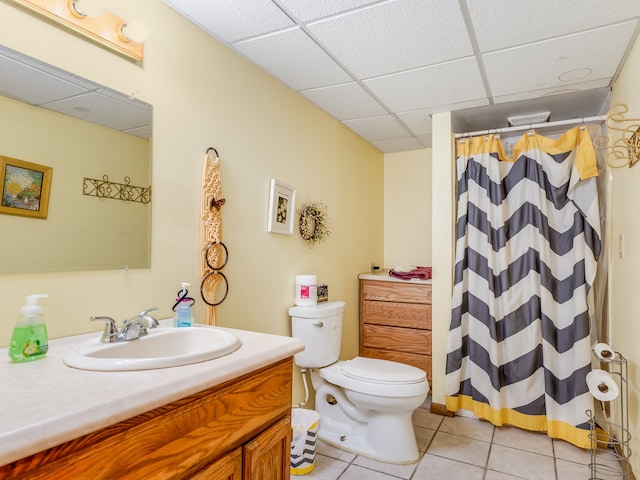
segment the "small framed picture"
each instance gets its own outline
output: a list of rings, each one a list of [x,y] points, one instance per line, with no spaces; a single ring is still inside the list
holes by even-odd
[[[0,155],[0,184],[1,192],[0,213],[41,218],[47,218],[50,189],[52,173],[53,168],[29,162]]]
[[[295,189],[290,186],[271,178],[268,223],[268,231],[270,232],[288,235],[293,235],[293,220],[295,204]]]

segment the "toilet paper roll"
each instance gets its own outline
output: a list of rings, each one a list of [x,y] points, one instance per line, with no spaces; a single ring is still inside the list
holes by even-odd
[[[593,346],[593,351],[596,357],[600,360],[610,360],[614,359],[616,355],[614,351],[608,344],[604,343],[598,343]]]
[[[586,378],[588,387],[590,392],[595,399],[602,401],[610,401],[615,399],[619,394],[619,388],[612,376],[606,371],[598,369],[594,369],[588,373]]]

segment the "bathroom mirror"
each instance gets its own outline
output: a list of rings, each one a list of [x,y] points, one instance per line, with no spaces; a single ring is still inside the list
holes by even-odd
[[[105,175],[112,184],[105,193],[126,184],[147,189],[151,187],[151,127],[152,109],[150,105],[4,47],[0,45],[0,155],[52,169],[46,219],[20,214],[21,205],[14,209],[16,214],[0,214],[0,274],[37,273],[88,270],[150,268],[151,202],[135,201],[95,196],[85,187],[86,179],[105,180]],[[12,190],[18,190],[20,175],[12,172],[14,183],[10,188],[0,184],[2,203],[20,201],[20,194],[7,199]]]

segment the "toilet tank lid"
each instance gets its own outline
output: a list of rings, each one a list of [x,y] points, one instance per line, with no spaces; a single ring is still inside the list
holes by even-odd
[[[310,306],[294,306],[289,309],[289,315],[292,316],[304,318],[321,318],[343,313],[345,308],[345,301],[329,301],[327,302],[321,302],[316,305]]]

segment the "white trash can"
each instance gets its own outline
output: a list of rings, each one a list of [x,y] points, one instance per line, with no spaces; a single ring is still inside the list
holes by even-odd
[[[293,475],[302,475],[310,473],[314,467],[316,448],[317,432],[320,416],[315,410],[297,408],[292,410],[292,435],[290,465],[290,473]]]

